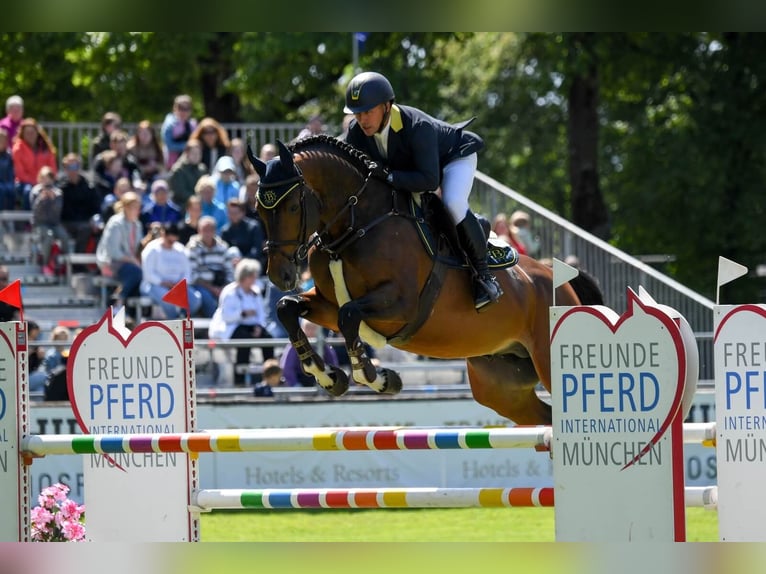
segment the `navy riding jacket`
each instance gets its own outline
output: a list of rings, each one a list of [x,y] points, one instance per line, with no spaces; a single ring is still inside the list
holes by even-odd
[[[382,158],[373,136],[367,137],[355,119],[351,121],[346,141],[389,169],[393,176],[393,186],[397,189],[413,192],[432,191],[439,187],[443,167],[455,159],[467,156],[478,151],[484,147],[484,142],[478,135],[465,129],[475,118],[453,125],[437,119],[418,109],[409,106],[394,104],[391,109],[390,126],[388,141],[387,158]]]

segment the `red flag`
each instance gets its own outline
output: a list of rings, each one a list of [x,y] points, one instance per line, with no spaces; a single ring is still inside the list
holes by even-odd
[[[186,315],[188,319],[190,316],[190,312],[186,279],[182,279],[165,294],[161,299],[165,302],[181,307],[186,310]]]
[[[20,310],[20,318],[23,322],[23,310],[21,292],[21,283],[18,279],[0,291],[0,302],[4,302]]]

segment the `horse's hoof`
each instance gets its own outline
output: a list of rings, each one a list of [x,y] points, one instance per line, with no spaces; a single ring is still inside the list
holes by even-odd
[[[390,369],[380,369],[379,374],[380,377],[384,378],[385,384],[379,393],[393,395],[397,394],[402,390],[403,384],[401,379],[398,373]]]
[[[331,395],[336,397],[341,396],[347,392],[349,388],[349,380],[347,374],[341,369],[334,366],[330,366],[331,371],[328,375],[332,382],[332,386],[324,386],[322,387]]]

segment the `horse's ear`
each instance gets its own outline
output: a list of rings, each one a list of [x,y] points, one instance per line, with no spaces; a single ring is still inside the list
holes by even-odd
[[[277,140],[277,144],[278,146],[280,159],[283,166],[294,166],[293,154],[281,140]]]
[[[261,160],[255,156],[249,143],[248,142],[247,150],[247,154],[248,158],[256,171],[261,178],[265,175],[266,167],[266,163]]]

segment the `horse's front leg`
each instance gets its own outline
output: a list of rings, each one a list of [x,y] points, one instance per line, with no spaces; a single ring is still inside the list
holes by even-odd
[[[300,317],[305,317],[313,322],[325,326],[333,326],[337,315],[337,309],[328,301],[313,291],[297,295],[288,295],[279,300],[277,304],[277,316],[287,332],[292,345],[298,355],[302,370],[307,374],[314,376],[318,384],[330,394],[334,396],[340,396],[348,390],[349,384],[348,377],[343,370],[335,366],[326,364],[322,357],[313,349],[299,323]]]
[[[399,393],[402,388],[402,382],[399,374],[390,369],[375,366],[367,355],[364,344],[359,334],[361,323],[365,318],[369,318],[369,310],[375,307],[375,297],[369,294],[364,297],[350,301],[341,306],[338,313],[338,326],[346,342],[346,346],[352,369],[352,376],[356,383],[365,385],[380,393],[393,394]]]

